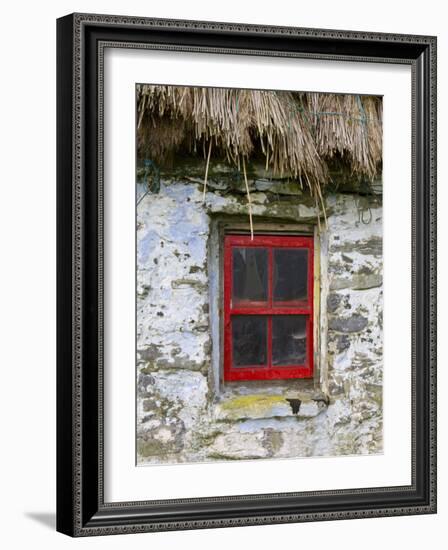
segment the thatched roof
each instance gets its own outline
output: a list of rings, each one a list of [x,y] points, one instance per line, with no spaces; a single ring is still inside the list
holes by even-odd
[[[137,91],[138,133],[138,154],[140,158],[147,158],[162,164],[168,156],[178,151],[188,151],[203,154],[205,158],[219,156],[238,166],[256,157],[262,157],[267,169],[275,176],[291,176],[310,189],[314,196],[321,196],[321,190],[330,179],[330,166],[337,159],[348,167],[352,174],[372,179],[382,171],[382,101],[380,97],[351,95],[215,88],[139,85]]]

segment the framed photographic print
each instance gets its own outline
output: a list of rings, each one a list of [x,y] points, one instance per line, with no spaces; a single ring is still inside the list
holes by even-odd
[[[78,536],[431,513],[436,512],[436,294],[435,265],[436,243],[436,39],[431,37],[79,14],[58,19],[58,480],[57,529]]]

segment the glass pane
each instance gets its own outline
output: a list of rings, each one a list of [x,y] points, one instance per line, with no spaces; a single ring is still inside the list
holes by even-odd
[[[247,302],[267,302],[267,290],[268,286],[267,282],[268,276],[268,254],[267,249],[259,248],[233,248],[233,305],[249,305]]]
[[[272,317],[272,332],[273,336],[272,355],[272,366],[303,365],[306,361],[306,326],[307,316],[301,315],[276,315]]]
[[[308,296],[307,286],[308,270],[308,249],[274,249],[273,267],[274,271],[274,289],[273,298],[276,305],[292,306],[296,303],[306,301]]]
[[[233,348],[233,367],[252,366],[261,366],[267,364],[267,317],[263,316],[235,316],[232,320]]]

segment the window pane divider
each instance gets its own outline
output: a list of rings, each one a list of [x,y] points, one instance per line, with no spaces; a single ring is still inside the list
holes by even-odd
[[[272,248],[268,248],[268,297],[269,309],[273,310],[272,309],[273,281],[273,255]],[[267,321],[268,325],[267,336],[267,367],[269,370],[272,366],[272,345],[273,347],[272,338],[272,316],[268,314]]]
[[[310,305],[305,307],[297,308],[282,308],[256,307],[234,308],[229,310],[230,315],[310,315],[312,311]]]

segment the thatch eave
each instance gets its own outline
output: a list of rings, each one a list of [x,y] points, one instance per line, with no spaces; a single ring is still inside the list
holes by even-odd
[[[169,159],[186,153],[201,157],[207,165],[214,160],[225,160],[227,164],[240,172],[262,159],[266,171],[273,177],[294,179],[317,199],[322,196],[322,192],[332,181],[331,173],[335,164],[344,164],[346,171],[356,180],[375,180],[382,172],[382,102],[380,97],[366,96],[255,90],[139,85],[137,89],[138,133],[138,155],[140,160],[146,159],[163,166]]]

